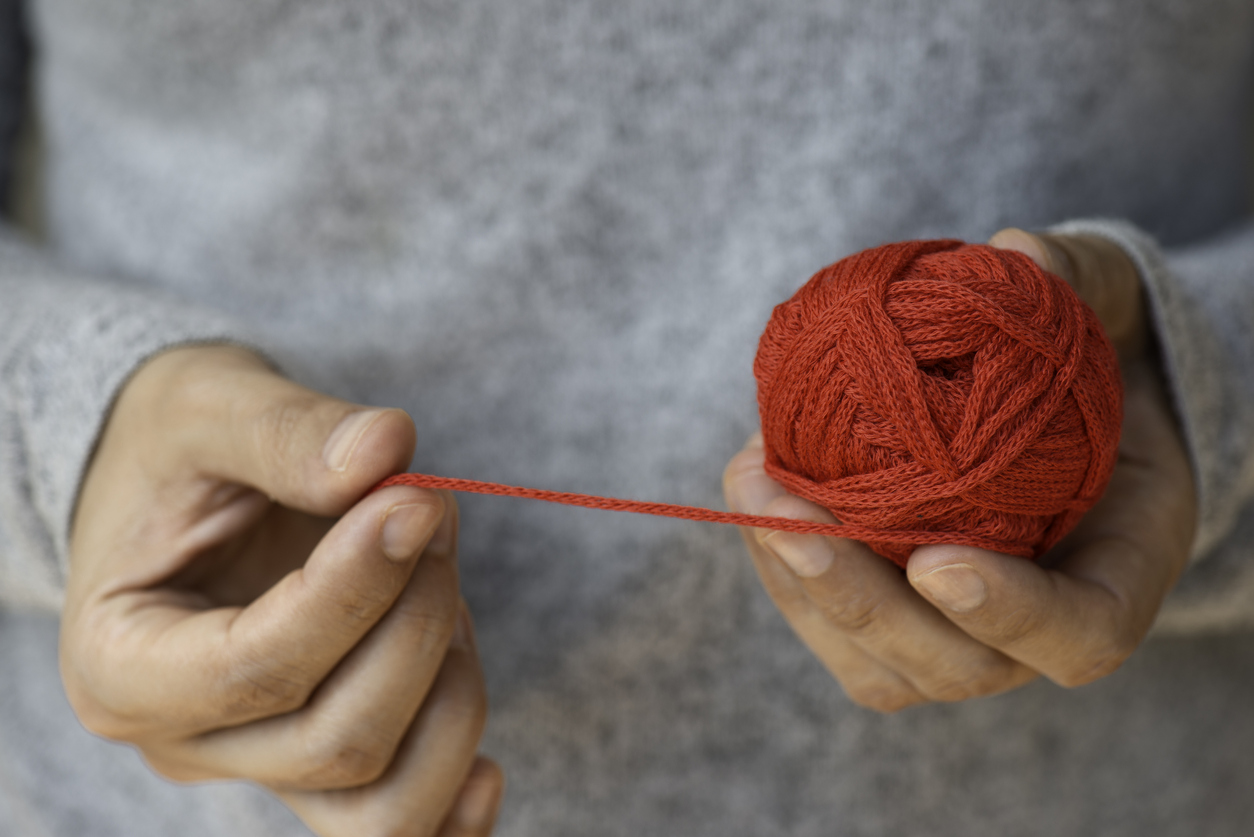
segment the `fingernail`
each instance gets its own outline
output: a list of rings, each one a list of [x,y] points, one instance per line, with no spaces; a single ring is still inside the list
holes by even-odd
[[[830,566],[834,559],[834,552],[826,538],[814,535],[803,535],[781,532],[772,532],[761,539],[761,544],[769,549],[785,562],[799,577],[812,578],[823,574]]]
[[[341,472],[346,470],[356,447],[366,430],[383,411],[378,409],[358,411],[350,414],[340,421],[325,443],[323,453],[324,464],[331,470]]]
[[[914,583],[938,604],[954,612],[963,613],[971,611],[983,605],[988,597],[988,587],[980,574],[969,564],[961,563],[941,567],[914,579]]]
[[[460,610],[451,642],[451,646],[467,651],[473,651],[473,628],[468,610],[463,603]]]
[[[421,503],[394,506],[388,513],[382,528],[380,539],[381,548],[387,557],[396,562],[408,560],[421,548],[430,536],[432,527],[439,510],[428,504]]]
[[[457,825],[465,831],[477,832],[488,826],[495,816],[498,799],[496,783],[487,778],[481,778],[472,774],[463,789],[455,806],[453,817]]]

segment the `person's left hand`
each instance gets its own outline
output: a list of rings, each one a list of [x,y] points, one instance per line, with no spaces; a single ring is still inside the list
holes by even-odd
[[[1041,563],[966,546],[922,546],[911,555],[906,573],[855,540],[745,528],[741,530],[762,582],[792,628],[858,704],[886,713],[928,701],[955,701],[1007,691],[1043,675],[1062,686],[1080,686],[1115,671],[1143,640],[1164,598],[1188,560],[1197,515],[1191,469],[1151,351],[1138,276],[1132,263],[1117,245],[1096,237],[1039,235],[1008,228],[993,236],[990,245],[1023,252],[1045,269],[1067,280],[1096,312],[1120,353],[1125,389],[1125,417],[1115,473],[1103,499]],[[726,468],[723,485],[729,508],[744,513],[835,522],[827,510],[788,493],[764,473],[762,441],[757,434]]]

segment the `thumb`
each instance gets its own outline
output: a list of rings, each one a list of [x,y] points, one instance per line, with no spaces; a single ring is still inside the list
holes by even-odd
[[[1104,238],[1088,235],[1033,234],[1017,228],[1006,228],[993,235],[988,242],[992,247],[1019,252],[1029,257],[1040,267],[1066,281],[1096,314],[1112,342],[1123,357],[1139,356],[1146,348],[1148,331],[1141,282],[1136,266],[1119,246]]]
[[[1110,673],[1130,655],[1148,629],[1163,591],[1155,573],[1145,571],[1149,560],[1138,545],[1121,538],[1102,538],[1084,546],[1061,566],[1065,571],[1044,568],[1028,560],[967,546],[945,545],[919,547],[911,557],[906,572],[911,585],[968,635],[1065,686],[1078,686]]]
[[[317,515],[334,516],[344,513],[377,481],[404,470],[411,460],[416,442],[413,421],[403,410],[364,407],[311,390],[280,376],[255,354],[236,347],[214,346],[177,350],[163,354],[142,371],[145,385],[158,396],[157,429],[179,428],[174,437],[180,455],[173,458],[199,475],[250,485],[283,505]]]

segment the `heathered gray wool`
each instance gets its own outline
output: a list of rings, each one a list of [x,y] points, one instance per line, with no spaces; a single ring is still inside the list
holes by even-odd
[[[768,313],[821,265],[883,241],[940,236],[982,240],[1005,224],[1035,229],[1062,223],[1117,240],[1140,265],[1198,481],[1202,520],[1196,561],[1159,622],[1177,637],[1151,639],[1118,674],[1074,691],[1039,683],[1000,697],[879,716],[854,706],[790,633],[758,585],[734,529],[477,497],[462,499],[462,586],[475,614],[493,708],[483,747],[510,775],[499,835],[1238,835],[1254,820],[1247,779],[1254,767],[1254,636],[1232,631],[1254,624],[1254,229],[1246,220],[1254,4],[1232,0],[894,0],[540,0],[432,2],[389,0],[31,0],[26,10],[36,60],[34,93],[43,128],[45,243],[0,240],[0,594],[11,605],[0,613],[0,835],[300,835],[308,832],[265,792],[240,784],[179,788],[152,776],[133,752],[83,733],[62,697],[56,667],[56,618],[75,492],[112,397],[143,359],[178,343],[236,339],[270,354],[295,380],[348,399],[408,409],[418,425],[418,471],[718,507],[720,470],[757,423],[750,363]]]

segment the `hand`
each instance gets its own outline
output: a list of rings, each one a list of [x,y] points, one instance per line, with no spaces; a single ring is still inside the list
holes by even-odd
[[[142,366],[120,393],[85,478],[72,531],[70,571],[61,635],[61,670],[70,702],[87,730],[137,747],[155,771],[177,781],[248,778],[270,788],[319,835],[486,835],[491,831],[503,784],[499,767],[475,754],[486,716],[484,688],[470,620],[459,593],[456,563],[457,509],[450,495],[398,486],[359,499],[375,482],[408,466],[415,443],[414,424],[401,410],[366,410],[296,386],[241,348],[215,346],[169,350]]]
[[[1191,469],[1148,344],[1146,321],[1136,269],[1119,247],[1096,237],[1039,235],[1008,228],[993,236],[990,245],[1019,251],[1070,283],[1096,312],[1119,351],[1125,386],[1125,418],[1115,473],[1103,499],[1041,563],[964,546],[922,546],[912,554],[905,574],[856,540],[749,529],[741,530],[763,584],[793,629],[858,704],[887,713],[926,701],[956,701],[1015,689],[1041,674],[1064,687],[1084,684],[1114,671],[1143,640],[1164,598],[1187,562],[1195,527],[1195,503]],[[764,473],[761,439],[756,436],[728,465],[723,479],[727,503],[737,511],[834,523],[827,510],[789,494]]]

